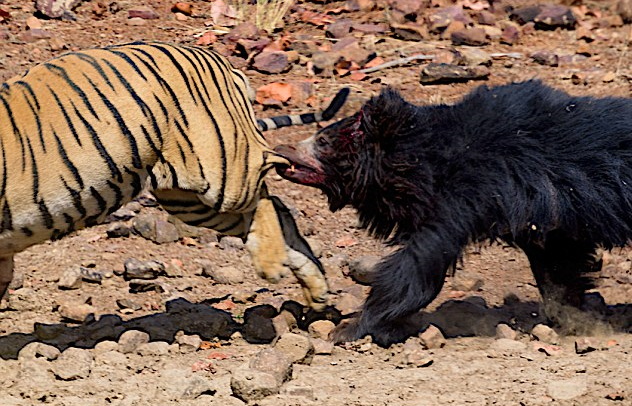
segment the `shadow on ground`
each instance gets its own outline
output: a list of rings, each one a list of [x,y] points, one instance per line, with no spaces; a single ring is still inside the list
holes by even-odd
[[[236,321],[230,313],[214,308],[210,305],[222,299],[214,299],[201,303],[191,303],[181,298],[167,302],[166,311],[125,321],[118,315],[103,315],[98,319],[88,317],[82,325],[36,323],[32,334],[14,333],[0,337],[0,359],[16,359],[20,350],[31,342],[40,342],[54,346],[62,351],[69,347],[92,348],[100,341],[109,340],[116,341],[127,330],[139,330],[148,333],[151,341],[166,341],[172,344],[178,331],[199,335],[203,340],[228,339],[234,332],[240,332],[245,340],[251,343],[270,343],[276,335],[272,319],[280,313],[271,305],[253,306],[245,311],[242,322]],[[540,303],[513,301],[498,307],[489,307],[481,297],[471,297],[465,300],[449,300],[431,312],[421,312],[411,319],[413,328],[411,336],[433,324],[440,328],[446,337],[471,336],[494,336],[497,324],[506,323],[520,331],[530,331],[535,324],[548,322],[540,310]],[[337,324],[343,318],[335,308],[329,308],[324,313],[304,312],[303,305],[289,300],[280,308],[293,314],[300,329],[307,329],[308,325],[319,319],[328,319]],[[615,331],[630,332],[632,328],[632,303],[604,307],[602,319]]]

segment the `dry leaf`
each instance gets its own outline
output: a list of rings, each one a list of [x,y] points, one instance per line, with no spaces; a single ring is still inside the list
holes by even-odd
[[[261,104],[270,104],[270,99],[283,103],[287,102],[292,96],[292,85],[287,83],[278,82],[274,82],[261,87],[256,90],[256,101]]]

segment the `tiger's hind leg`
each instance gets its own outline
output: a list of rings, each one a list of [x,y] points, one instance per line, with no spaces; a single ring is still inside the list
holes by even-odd
[[[13,278],[13,272],[14,266],[13,255],[9,255],[11,256],[0,257],[0,300],[2,299],[6,292]]]
[[[276,277],[280,265],[287,265],[303,287],[303,292],[310,306],[317,311],[324,310],[327,304],[328,288],[321,263],[313,253],[309,245],[301,235],[291,214],[287,208],[279,199],[264,192],[263,196],[258,202],[248,234],[246,243],[258,271],[264,274],[268,280]],[[278,262],[283,258],[283,263]],[[277,276],[282,277],[282,272]]]

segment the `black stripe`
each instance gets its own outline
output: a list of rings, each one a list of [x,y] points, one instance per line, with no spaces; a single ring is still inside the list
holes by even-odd
[[[155,59],[151,53],[146,51],[145,49],[139,48],[132,48],[136,51],[142,54],[148,58],[151,62],[153,64],[154,68],[160,71],[160,67],[157,63]],[[149,46],[146,44],[141,44],[144,46]]]
[[[33,90],[31,86],[28,82],[22,81],[18,81],[14,84],[17,85],[22,86],[29,94],[32,98],[34,102],[37,109],[38,110],[40,110],[40,106],[39,101]]]
[[[8,174],[7,176],[7,161],[5,152],[4,143],[1,137],[0,138],[0,148],[2,155],[2,183],[0,189],[0,197],[5,198]]]
[[[75,231],[75,224],[74,220],[71,216],[66,213],[63,213],[63,216],[65,221],[68,226],[65,232],[65,234],[68,234],[74,231]]]
[[[185,131],[177,120],[174,120],[174,124],[175,124],[178,131],[187,144],[191,153],[194,153],[193,145],[191,141]],[[183,161],[186,162],[186,158],[182,149],[179,143],[178,143]]]
[[[32,230],[26,227],[22,227],[20,231],[24,232],[23,233],[26,237],[30,237],[34,234]]]
[[[38,172],[37,165],[30,141],[27,137],[27,143],[31,159],[32,175],[33,186],[32,188],[33,198],[33,202],[36,203],[38,202],[39,188],[39,176]]]
[[[168,161],[166,164],[170,171],[172,176],[172,188],[178,188],[179,186],[178,177],[175,169]]]
[[[87,215],[87,211],[83,205],[83,201],[81,196],[80,191],[74,189],[69,186],[63,176],[60,176],[60,179],[73,201],[73,205],[80,215],[81,218],[83,218]]]
[[[232,223],[225,227],[217,228],[218,227],[214,227],[212,228],[218,232],[223,233],[224,233],[235,228],[243,222],[243,220],[242,218],[238,218],[238,220]]]
[[[5,98],[0,95],[0,100],[4,106],[8,116],[9,116],[9,120],[12,127],[14,133],[19,141],[21,149],[22,165],[22,171],[25,171],[26,167],[25,150],[24,142],[22,138],[21,134],[16,125],[13,113],[8,103]]]
[[[154,44],[153,43],[152,47],[160,51],[166,55],[171,61],[174,66],[178,71],[184,81],[188,91],[191,96],[193,93],[189,79],[186,73],[180,64],[172,54],[165,47]],[[193,97],[193,101],[197,106],[197,101]]]
[[[40,142],[41,145],[44,153],[46,153],[46,144],[44,140],[42,128],[41,121],[39,117],[39,111],[36,111],[36,107],[34,107],[30,100],[25,96],[25,99],[33,115],[37,128],[37,130]]]
[[[38,203],[38,207],[46,228],[50,230],[54,227],[54,224],[53,219],[43,199],[41,199]]]
[[[52,127],[51,126],[51,131],[57,143],[59,153],[64,163],[72,174],[80,189],[84,189],[84,184],[81,176],[78,170],[69,158],[66,152],[60,139]]]
[[[142,184],[140,175],[136,172],[129,169],[129,168],[125,167],[125,172],[131,176],[132,178],[131,182],[132,188],[132,193],[131,197],[133,198],[139,194],[142,188]],[[121,202],[117,202],[118,205]],[[122,200],[122,195],[121,198]]]
[[[107,203],[105,200],[94,187],[90,187],[90,192],[93,198],[95,199],[98,206],[99,212],[91,216],[90,216],[85,219],[85,225],[88,227],[98,224],[98,218],[104,213],[107,208]]]
[[[161,150],[156,146],[153,140],[143,124],[142,123],[140,127],[147,142],[152,150],[156,155],[160,162],[165,162],[165,160]],[[147,165],[146,168],[147,170]]]
[[[168,110],[166,108],[160,99],[155,93],[154,97],[160,108],[165,118],[165,123],[169,123],[170,118]],[[163,140],[161,134],[159,134],[159,138],[161,142],[161,147],[162,145]]]
[[[116,90],[113,85],[110,81],[108,76],[95,58],[89,55],[81,53],[77,53],[76,56],[80,59],[90,64],[97,72],[109,87],[114,91]]]
[[[156,133],[158,138],[162,140],[161,132],[155,117],[151,109],[144,101],[134,90],[130,83],[126,80],[117,68],[112,64],[108,60],[103,61],[106,63],[121,83],[132,97],[143,112],[144,116],[150,120],[155,133]],[[143,79],[147,80],[143,75]]]
[[[308,124],[316,122],[316,115],[313,113],[303,113],[305,114],[300,114],[299,117],[300,119],[302,124]]]
[[[65,121],[79,146],[82,146],[82,144],[77,131],[70,117],[57,94],[55,92],[48,84],[47,87],[53,96],[64,117]],[[78,114],[76,107],[75,110]],[[71,103],[72,105],[72,100]]]
[[[107,108],[111,112],[121,131],[128,141],[129,142],[132,156],[132,165],[138,169],[142,169],[142,165],[137,145],[136,139],[129,129],[120,113],[112,103],[98,88],[90,79],[86,77]]]
[[[220,214],[214,210],[210,210],[211,214],[210,215],[197,220],[187,221],[187,224],[194,226],[199,226],[213,219]],[[203,226],[209,228],[215,228],[212,226],[205,226],[207,225]]]
[[[278,128],[282,127],[291,126],[292,124],[290,117],[290,116],[286,115],[282,115],[282,116],[271,117],[268,119],[270,119],[274,122],[276,127]]]
[[[50,71],[58,75],[77,93],[84,104],[96,119],[98,120],[99,118],[96,112],[89,101],[89,97],[67,74],[65,69],[59,66],[49,63],[45,63],[44,66]]]
[[[5,200],[2,212],[2,221],[0,224],[0,233],[5,231],[8,230],[13,230],[12,219],[12,217],[10,207],[7,201]]]
[[[178,98],[173,90],[167,81],[147,62],[141,58],[139,56],[135,55],[141,63],[143,63],[147,68],[154,76],[163,89],[168,93],[172,101],[174,106],[178,109],[178,112],[182,118],[185,127],[188,127],[189,123],[187,118],[181,106]],[[165,113],[164,106],[161,102],[161,107]],[[148,55],[145,51],[139,50],[144,54]],[[166,112],[164,116],[168,116]]]
[[[122,206],[124,197],[122,193],[120,188],[115,184],[110,181],[107,181],[108,186],[111,188],[115,195],[115,199],[114,203],[109,209],[106,213],[110,214]],[[128,169],[126,167],[125,170],[129,173],[130,173]],[[140,190],[140,187],[137,188]],[[137,178],[140,179],[140,177]],[[139,183],[140,185],[140,180]]]
[[[146,168],[148,172],[148,176],[149,176],[152,189],[154,190],[158,187],[157,180],[153,172],[151,167],[146,167]]]
[[[128,55],[123,52],[111,50],[109,51],[118,56],[128,63],[134,70],[134,71],[146,81],[147,81],[147,78],[136,64]],[[107,63],[111,65],[109,61],[105,60],[103,61]]]
[[[269,129],[265,121],[260,119],[257,119],[257,124],[261,132],[262,131],[266,131]]]
[[[116,178],[119,182],[123,181],[121,172],[119,170],[114,161],[105,148],[100,139],[98,135],[94,129],[90,124],[75,108],[75,111],[77,115],[90,135],[96,148],[103,159],[104,159],[110,170],[112,177]]]

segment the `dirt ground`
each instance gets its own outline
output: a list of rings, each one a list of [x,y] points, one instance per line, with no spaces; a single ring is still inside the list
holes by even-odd
[[[274,286],[258,278],[242,245],[238,241],[218,242],[215,233],[208,231],[170,243],[157,244],[137,235],[121,238],[108,238],[108,224],[78,232],[59,241],[37,245],[16,256],[18,281],[0,312],[0,405],[139,405],[160,404],[237,406],[245,403],[232,394],[231,380],[236,370],[272,344],[256,343],[259,332],[249,334],[247,310],[270,304],[278,310],[290,301],[305,302],[293,277]],[[611,328],[597,323],[591,335],[547,338],[531,334],[534,325],[547,322],[540,312],[540,299],[524,255],[508,246],[470,247],[454,277],[449,278],[439,298],[418,317],[420,330],[433,323],[448,337],[444,346],[424,350],[417,337],[384,350],[366,341],[317,351],[311,362],[294,364],[291,377],[278,392],[249,404],[282,406],[299,405],[632,405],[632,252],[629,248],[607,252],[596,292],[606,300]],[[519,42],[511,46],[495,40],[480,48],[489,53],[521,53],[521,58],[493,58],[488,84],[536,78],[576,95],[629,96],[632,55],[627,46],[632,28],[615,20],[615,1],[586,1],[582,21],[589,25],[594,41],[578,40],[577,30],[522,30]],[[4,80],[36,64],[67,51],[139,40],[158,40],[192,44],[207,28],[211,2],[193,0],[194,16],[176,19],[170,9],[174,2],[157,0],[141,2],[157,11],[159,17],[137,26],[129,24],[127,10],[138,3],[103,1],[107,11],[96,17],[94,1],[86,1],[74,10],[76,20],[39,20],[51,37],[37,40],[27,36],[27,19],[34,14],[34,2],[25,0],[0,0],[0,9],[10,12],[10,18],[0,24],[0,80]],[[348,262],[369,255],[384,255],[390,249],[358,229],[352,209],[331,213],[319,191],[297,187],[269,174],[270,189],[292,208],[300,227],[321,252],[335,307],[346,314],[358,307],[369,289],[350,280]],[[324,101],[344,86],[351,86],[352,96],[344,111],[350,112],[386,84],[400,88],[406,98],[417,103],[453,102],[481,82],[421,86],[419,80],[420,62],[370,73],[364,81],[353,80],[349,75],[310,76],[307,63],[294,64],[288,73],[263,74],[251,69],[246,70],[254,88],[278,81],[313,80],[317,101]],[[431,54],[451,47],[451,41],[434,34],[418,42],[399,39],[387,31],[371,39],[376,53],[387,61],[421,52]],[[127,258],[162,261],[169,270],[156,280],[163,288],[134,292],[120,274]],[[326,37],[323,29],[301,21],[297,14],[305,10],[324,12],[345,6],[343,2],[304,2],[295,7],[284,30],[297,38],[315,38],[320,45],[336,42]],[[84,283],[77,289],[61,290],[57,282],[72,265],[81,265],[105,275],[101,283]],[[147,331],[151,342],[166,342],[165,347],[125,352],[115,342],[127,330]],[[331,12],[330,17],[362,23],[389,23],[390,14],[382,8],[373,11]],[[313,126],[266,133],[271,144],[300,140],[315,131]],[[241,277],[221,284],[201,271],[204,259],[214,267],[239,269]],[[312,109],[304,102],[291,103],[278,111],[254,106],[259,117]],[[63,308],[78,309],[87,303],[94,314],[80,324],[63,317]],[[561,57],[558,66],[537,64],[529,55],[545,50]],[[495,328],[500,322],[509,325],[517,335],[513,340],[499,339]],[[188,351],[181,334],[203,339]],[[316,335],[299,319],[300,328],[292,331],[306,337]],[[159,208],[142,208],[141,213],[163,218]],[[87,357],[88,371],[70,373]],[[575,350],[583,342],[589,342],[592,351]],[[32,341],[51,345],[35,351]],[[571,61],[567,57],[582,54],[581,60]],[[435,1],[438,6],[450,5],[451,1]],[[527,2],[494,2],[519,5]],[[70,349],[86,350],[71,355]],[[64,352],[57,358],[54,348]]]

